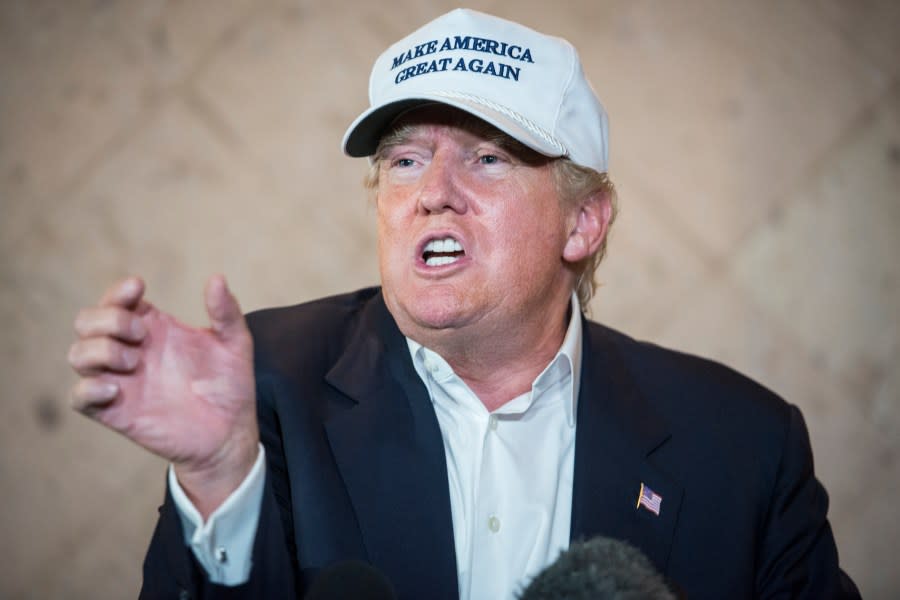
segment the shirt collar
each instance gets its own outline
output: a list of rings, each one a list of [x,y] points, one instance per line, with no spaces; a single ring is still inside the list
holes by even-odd
[[[569,388],[571,395],[565,405],[567,422],[571,428],[575,426],[579,393],[582,356],[582,328],[581,309],[577,294],[573,292],[570,301],[570,320],[561,347],[553,359],[536,378],[532,385],[532,391],[546,389],[555,383],[571,374],[571,384]],[[426,383],[429,376],[438,381],[455,375],[447,362],[435,352],[426,348],[411,338],[406,337],[411,358],[418,374]]]

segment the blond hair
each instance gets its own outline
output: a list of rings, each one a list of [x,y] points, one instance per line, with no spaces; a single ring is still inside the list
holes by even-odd
[[[618,212],[618,199],[616,190],[606,171],[601,173],[589,168],[577,164],[567,157],[553,159],[552,165],[557,189],[563,203],[576,207],[591,197],[598,196],[607,200],[610,206],[610,216],[605,234],[600,244],[593,254],[580,261],[573,267],[578,277],[575,289],[583,311],[586,311],[597,286],[596,271],[606,254],[609,232]]]

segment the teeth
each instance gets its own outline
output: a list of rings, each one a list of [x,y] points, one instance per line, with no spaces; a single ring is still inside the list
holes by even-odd
[[[453,238],[448,237],[441,239],[437,239],[429,241],[424,250],[428,252],[446,253],[451,252],[459,252],[463,251],[462,246]]]
[[[447,256],[434,256],[427,258],[425,262],[429,266],[438,266],[450,264],[457,261],[459,257]]]
[[[447,237],[439,239],[432,239],[426,245],[423,251],[423,258],[427,266],[438,266],[447,265],[455,262],[461,258],[464,254],[463,246],[457,241],[451,237]]]

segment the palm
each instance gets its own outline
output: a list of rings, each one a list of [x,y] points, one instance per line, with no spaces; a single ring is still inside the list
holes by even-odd
[[[149,333],[140,345],[141,359],[134,372],[127,374],[108,374],[103,377],[118,384],[120,392],[117,397],[96,416],[99,421],[123,434],[153,452],[175,463],[205,464],[212,461],[227,445],[231,434],[255,423],[255,396],[250,333],[224,342],[213,330],[189,327],[145,302],[138,310]]]

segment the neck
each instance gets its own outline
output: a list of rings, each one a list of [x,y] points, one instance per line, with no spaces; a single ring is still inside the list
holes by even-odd
[[[570,319],[569,299],[551,315],[542,315],[532,323],[521,323],[504,331],[470,336],[459,331],[433,336],[424,345],[441,355],[476,395],[488,411],[493,411],[531,389],[533,382],[557,354],[564,340]]]

